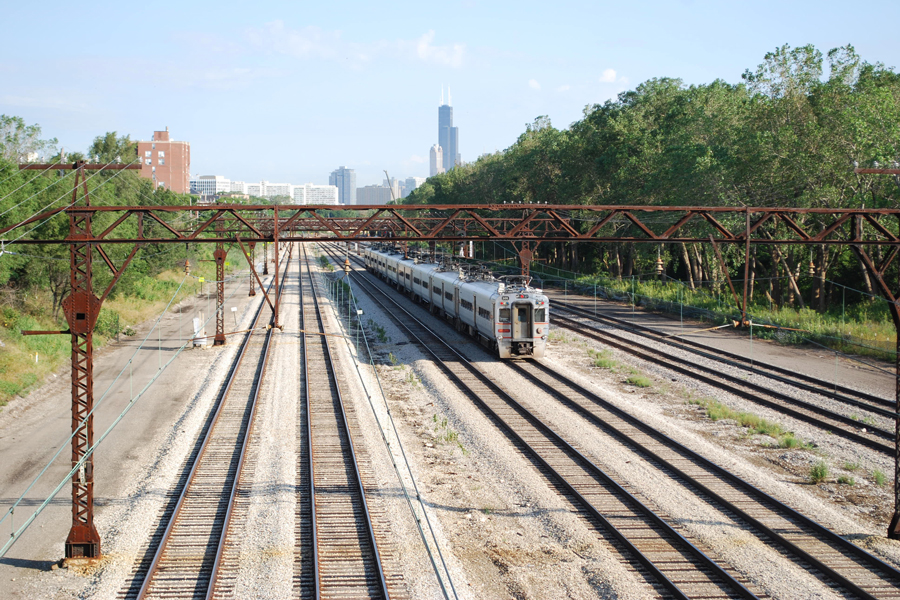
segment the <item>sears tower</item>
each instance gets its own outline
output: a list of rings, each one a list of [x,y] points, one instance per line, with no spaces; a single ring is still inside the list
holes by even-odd
[[[460,164],[461,160],[458,150],[458,128],[453,126],[453,109],[451,105],[450,93],[448,88],[448,93],[447,104],[444,104],[442,89],[441,105],[439,107],[439,127],[438,144],[442,149],[443,168],[445,172]]]

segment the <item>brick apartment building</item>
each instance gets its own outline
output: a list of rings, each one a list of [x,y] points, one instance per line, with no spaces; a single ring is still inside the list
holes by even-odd
[[[165,187],[177,193],[190,193],[190,146],[189,142],[170,140],[168,126],[165,131],[154,131],[152,141],[138,141],[138,153],[142,166],[140,175],[152,180],[154,189],[158,187]]]

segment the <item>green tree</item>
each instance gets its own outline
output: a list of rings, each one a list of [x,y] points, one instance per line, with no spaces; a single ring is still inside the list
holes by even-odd
[[[48,155],[54,153],[57,142],[55,138],[44,140],[40,139],[41,133],[41,128],[38,124],[26,125],[24,120],[20,117],[0,115],[0,157],[12,163],[19,163],[28,161],[29,157],[35,154],[39,156]]]

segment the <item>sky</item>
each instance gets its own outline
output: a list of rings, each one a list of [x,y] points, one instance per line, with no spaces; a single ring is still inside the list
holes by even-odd
[[[688,85],[721,79],[734,84],[777,46],[813,44],[822,51],[852,43],[865,61],[900,67],[900,2],[841,3],[828,1],[705,2],[700,0],[611,2],[450,0],[406,2],[178,2],[146,0],[139,2],[20,2],[4,6],[0,54],[0,112],[41,126],[44,137],[55,137],[67,151],[86,151],[94,138],[111,130],[135,140],[150,140],[153,131],[168,128],[173,139],[191,143],[191,172],[195,175],[221,175],[234,180],[324,184],[337,166],[354,168],[358,186],[382,183],[384,169],[393,177],[428,176],[429,148],[437,142],[438,104],[451,96],[463,161],[510,147],[533,119],[544,114],[560,129],[580,119],[586,106],[602,103],[654,76],[678,78]]]

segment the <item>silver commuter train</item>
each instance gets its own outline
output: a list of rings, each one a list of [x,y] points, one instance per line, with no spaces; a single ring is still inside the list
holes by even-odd
[[[453,322],[458,331],[466,331],[486,347],[496,351],[501,359],[516,356],[544,357],[549,330],[549,301],[541,290],[530,286],[526,277],[510,276],[496,279],[486,271],[464,265],[447,266],[430,262],[421,262],[415,258],[404,258],[403,253],[387,246],[369,245],[361,249],[367,269],[409,295],[415,301],[429,304],[431,312]]]

